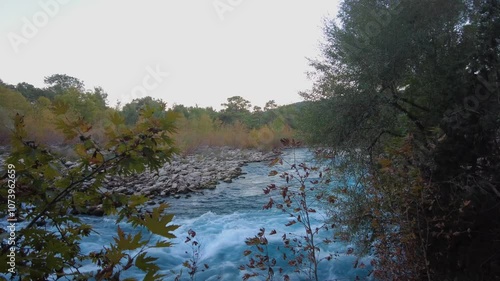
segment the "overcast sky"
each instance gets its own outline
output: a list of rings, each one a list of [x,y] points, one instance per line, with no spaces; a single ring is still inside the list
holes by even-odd
[[[162,99],[171,105],[175,103],[190,106],[211,106],[217,109],[228,97],[239,95],[251,101],[252,105],[263,106],[266,101],[273,99],[280,105],[300,101],[299,91],[310,89],[311,83],[304,73],[310,69],[306,58],[319,57],[319,44],[322,39],[323,18],[336,16],[338,5],[337,0],[192,0],[143,0],[139,1],[109,0],[46,0],[34,1],[0,0],[0,79],[7,83],[27,82],[42,88],[44,77],[53,74],[65,74],[84,80],[86,88],[101,86],[108,94],[108,100],[112,106],[120,99],[123,104],[135,98],[147,95]]]

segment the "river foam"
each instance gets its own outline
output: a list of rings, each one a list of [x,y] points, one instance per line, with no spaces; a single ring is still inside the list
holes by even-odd
[[[278,267],[283,266],[293,280],[307,280],[306,276],[297,274],[283,261],[281,252],[276,250],[278,246],[283,249],[281,237],[284,233],[289,237],[297,237],[304,234],[304,230],[299,223],[289,227],[284,225],[291,219],[288,215],[278,210],[263,210],[262,206],[269,200],[268,195],[264,195],[262,189],[271,183],[282,183],[280,177],[268,177],[270,169],[265,163],[252,163],[242,168],[245,176],[234,180],[232,183],[220,183],[215,190],[207,190],[202,194],[194,194],[190,197],[177,199],[171,198],[166,199],[171,206],[167,211],[175,214],[173,223],[181,226],[174,232],[177,238],[172,240],[175,246],[165,249],[150,248],[148,254],[157,258],[162,273],[167,275],[166,280],[174,280],[176,275],[183,271],[181,280],[190,280],[186,269],[182,267],[182,263],[191,257],[191,245],[184,243],[188,230],[192,229],[197,233],[196,238],[200,243],[199,271],[196,276],[196,280],[226,280],[231,281],[240,280],[245,272],[237,268],[248,263],[249,257],[244,256],[243,251],[250,249],[245,243],[245,239],[256,235],[260,228],[265,228],[269,244],[269,255],[278,261],[274,272],[278,273]],[[319,269],[319,280],[355,280],[357,275],[364,281],[369,269],[353,269],[355,257],[345,254],[350,245],[339,242],[321,246],[321,256],[326,256],[330,253],[337,255],[334,260],[321,262]],[[113,217],[96,217],[82,216],[81,219],[95,228],[91,236],[83,239],[81,245],[82,252],[87,253],[101,250],[103,246],[109,246],[116,234],[117,226]],[[141,281],[146,274],[137,269],[129,269],[121,277],[134,277]],[[319,210],[313,216],[313,223],[317,226],[321,225],[325,215]],[[303,150],[299,153],[295,152],[295,159],[304,160],[309,154]],[[127,232],[134,233],[134,229],[126,223],[119,223],[120,227]],[[81,272],[97,270],[92,264],[83,264]],[[334,233],[323,233],[317,238],[331,238]],[[263,275],[252,280],[265,280],[265,271]],[[277,235],[269,235],[270,230],[276,230]],[[365,258],[362,262],[369,265],[369,259]],[[285,156],[291,159],[294,155],[289,153]],[[208,268],[203,267],[206,263]]]

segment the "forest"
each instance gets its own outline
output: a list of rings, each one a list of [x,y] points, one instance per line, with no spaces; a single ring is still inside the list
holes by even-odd
[[[103,140],[105,127],[110,124],[109,116],[118,113],[123,117],[126,125],[131,127],[138,121],[141,108],[148,107],[155,108],[160,112],[173,112],[177,114],[176,127],[181,129],[172,136],[183,151],[189,151],[201,146],[222,146],[227,145],[232,147],[269,149],[279,144],[279,139],[285,137],[291,137],[298,125],[297,116],[301,104],[278,106],[274,100],[269,101],[261,107],[256,105],[252,106],[249,101],[239,96],[234,96],[227,99],[227,103],[222,103],[223,109],[218,112],[212,108],[188,107],[176,104],[168,105],[165,101],[147,96],[142,98],[135,99],[129,103],[112,107],[108,106],[107,93],[100,87],[91,90],[85,89],[84,82],[77,78],[62,74],[55,74],[45,78],[46,88],[37,88],[27,82],[22,82],[15,85],[9,85],[0,81],[0,93],[2,100],[1,115],[2,125],[0,129],[1,143],[8,145],[13,125],[11,117],[17,113],[25,115],[25,123],[30,139],[44,144],[59,145],[69,144],[54,123],[55,116],[51,108],[58,104],[65,104],[70,107],[68,114],[82,118],[92,126],[90,133],[99,140]]]
[[[300,93],[304,102],[278,106],[272,99],[260,108],[239,96],[229,97],[221,110],[167,104],[162,100],[146,97],[112,108],[108,106],[107,95],[102,88],[86,89],[82,80],[62,74],[45,77],[46,88],[38,88],[24,82],[14,85],[0,83],[0,142],[11,147],[6,163],[16,163],[16,174],[5,171],[1,182],[16,181],[16,198],[24,204],[23,211],[29,224],[20,231],[14,243],[19,254],[17,280],[46,280],[66,277],[78,280],[121,280],[119,275],[134,266],[147,273],[145,280],[163,280],[155,259],[147,254],[150,248],[177,247],[170,242],[177,226],[172,224],[172,216],[163,213],[168,206],[162,205],[147,215],[139,213],[139,206],[145,202],[141,196],[127,197],[98,193],[106,174],[132,174],[159,167],[176,153],[188,154],[203,146],[224,146],[270,150],[285,145],[313,148],[328,167],[317,181],[306,177],[317,170],[305,165],[292,167],[307,176],[299,176],[297,191],[288,188],[289,174],[281,175],[286,182],[280,190],[286,205],[298,199],[298,221],[305,226],[301,248],[307,254],[289,263],[291,267],[308,264],[308,280],[317,280],[318,249],[312,241],[316,234],[305,218],[317,211],[307,207],[307,186],[335,179],[336,184],[316,197],[328,211],[327,224],[337,228],[334,239],[355,245],[349,254],[374,257],[366,280],[500,280],[500,2],[496,0],[342,0],[338,17],[325,20],[321,59],[310,59],[312,88]],[[120,228],[114,242],[100,252],[82,255],[78,243],[93,229],[65,211],[73,205],[88,204],[77,197],[89,201],[102,200],[107,213],[156,235],[157,239],[123,232]],[[247,240],[247,245],[256,247],[256,258],[245,267],[257,273],[243,275],[243,280],[290,280],[288,275],[281,276],[263,249],[269,243],[262,229],[255,238]],[[100,268],[96,272],[67,274],[66,268],[76,268],[80,260],[89,260]],[[9,241],[2,241],[2,271],[7,272]],[[69,168],[61,164],[60,158],[69,156],[79,160],[79,165]],[[201,267],[194,259],[185,264],[192,278]],[[71,147],[65,156],[50,150],[53,145]],[[37,226],[42,216],[53,223],[55,230]],[[7,189],[1,189],[0,200],[6,205],[10,194]],[[45,269],[34,273],[29,269],[33,266]],[[279,188],[271,185],[264,191],[268,193]],[[188,240],[195,239],[196,233],[190,232]]]

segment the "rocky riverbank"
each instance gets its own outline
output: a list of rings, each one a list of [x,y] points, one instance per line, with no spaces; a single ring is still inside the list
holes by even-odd
[[[255,150],[248,150],[234,149],[226,147],[220,148],[206,148],[199,149],[191,155],[185,156],[175,155],[171,161],[167,163],[157,172],[147,172],[129,177],[123,178],[115,176],[107,176],[101,191],[104,192],[119,193],[127,195],[146,195],[149,199],[146,209],[150,208],[164,202],[165,198],[171,196],[175,198],[179,198],[183,196],[189,197],[191,192],[202,192],[206,189],[214,189],[221,181],[231,183],[233,179],[243,175],[241,167],[251,162],[258,162],[270,160],[276,156],[273,152],[266,153]],[[91,215],[102,216],[104,212],[101,205],[89,207],[85,213]]]
[[[241,167],[251,162],[259,162],[269,160],[276,156],[274,153],[247,149],[235,149],[227,147],[215,148],[204,147],[197,150],[192,154],[186,156],[176,155],[157,172],[146,172],[128,177],[122,177],[107,175],[104,183],[101,188],[101,192],[119,193],[127,195],[141,194],[146,196],[150,199],[146,204],[151,206],[163,202],[165,198],[171,196],[178,199],[182,196],[190,196],[189,193],[194,192],[201,192],[206,189],[214,189],[221,181],[229,183],[235,178],[243,175]],[[82,212],[92,215],[103,215],[102,205],[90,206],[87,211]],[[4,161],[7,155],[4,153],[0,158],[0,162]],[[66,163],[67,167],[77,164],[70,161]]]
[[[152,199],[159,197],[172,196],[176,197],[193,192],[198,192],[204,189],[213,189],[220,181],[229,182],[242,174],[241,167],[250,162],[258,162],[271,159],[275,155],[272,153],[265,153],[255,150],[243,150],[224,147],[222,148],[205,148],[199,149],[192,155],[185,156],[175,155],[171,162],[167,163],[157,172],[147,172],[129,177],[125,178],[108,176],[103,187],[103,191],[115,192],[128,195],[137,194],[145,195]]]

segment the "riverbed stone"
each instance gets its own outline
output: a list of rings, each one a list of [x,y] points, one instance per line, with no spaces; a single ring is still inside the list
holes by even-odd
[[[228,147],[217,148],[201,147],[193,155],[174,155],[169,163],[167,163],[156,172],[146,172],[125,178],[114,177],[110,178],[106,178],[105,187],[111,192],[121,193],[129,195],[134,194],[144,194],[152,198],[168,196],[173,193],[175,198],[179,198],[180,194],[187,194],[193,192],[198,192],[203,189],[214,189],[220,180],[228,183],[232,183],[234,179],[244,174],[240,168],[250,162],[258,162],[267,160],[273,157],[273,153],[265,153],[254,150],[245,150],[228,148]]]

